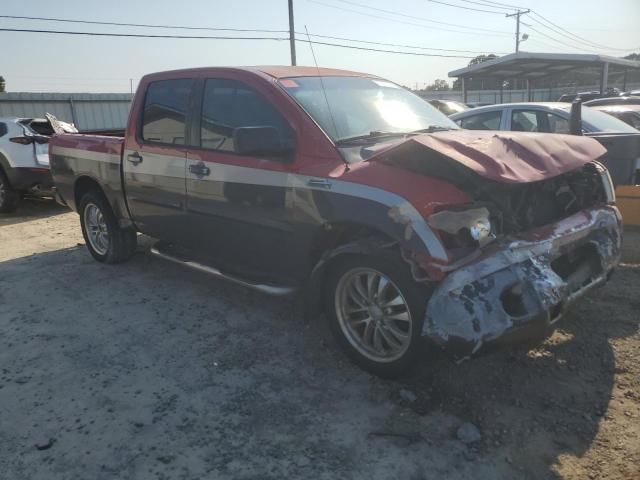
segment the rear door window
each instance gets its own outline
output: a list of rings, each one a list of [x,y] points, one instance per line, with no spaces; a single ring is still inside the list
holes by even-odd
[[[538,112],[534,110],[513,110],[511,117],[511,131],[528,132],[536,132],[545,131],[542,127],[542,119],[537,115],[544,112]]]
[[[203,99],[200,135],[201,148],[230,152],[234,152],[233,136],[234,130],[239,127],[268,126],[276,128],[284,140],[291,135],[291,131],[286,121],[278,111],[257,92],[239,81],[224,79],[208,79],[205,84]]]
[[[145,98],[142,125],[142,136],[145,141],[155,143],[185,145],[187,111],[193,83],[192,79],[174,79],[154,82],[149,85]]]
[[[497,110],[488,112],[480,113],[476,115],[472,115],[461,119],[460,126],[465,129],[478,130],[499,130],[501,125],[502,111]]]
[[[555,114],[547,113],[547,119],[549,128],[548,132],[552,133],[565,134],[570,134],[570,127],[569,122],[567,119]]]

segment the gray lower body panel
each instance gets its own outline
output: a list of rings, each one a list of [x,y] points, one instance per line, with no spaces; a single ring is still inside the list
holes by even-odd
[[[503,339],[523,337],[518,333],[543,331],[560,318],[565,308],[575,300],[595,286],[604,283],[619,261],[621,244],[621,218],[616,208],[606,206],[583,211],[557,223],[496,244],[479,259],[449,274],[434,292],[428,303],[422,335],[459,355],[467,355],[477,352],[483,345]]]

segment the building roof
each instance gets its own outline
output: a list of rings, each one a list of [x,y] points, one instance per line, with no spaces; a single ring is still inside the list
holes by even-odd
[[[488,61],[449,72],[448,77],[470,77],[479,78],[483,77],[506,78],[525,78],[534,79],[562,73],[575,69],[589,67],[600,67],[606,64],[613,66],[618,66],[624,69],[640,69],[640,62],[602,55],[592,54],[568,54],[520,52],[507,55]]]

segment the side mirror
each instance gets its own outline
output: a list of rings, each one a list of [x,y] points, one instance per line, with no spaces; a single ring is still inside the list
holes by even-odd
[[[293,149],[293,145],[285,140],[280,132],[277,128],[270,126],[254,126],[250,127],[238,127],[233,131],[234,152],[241,155],[276,155],[281,156],[291,153]]]

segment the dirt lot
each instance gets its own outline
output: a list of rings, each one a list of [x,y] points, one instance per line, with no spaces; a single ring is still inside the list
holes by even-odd
[[[354,367],[336,350],[321,320],[304,320],[288,300],[269,298],[150,257],[143,248],[127,265],[104,266],[93,261],[84,247],[77,216],[47,202],[26,202],[17,215],[0,217],[0,477],[4,479],[200,479],[204,478],[521,479],[640,479],[640,235],[631,233],[626,239],[637,247],[606,287],[590,295],[544,344],[532,349],[521,347],[492,353],[458,365],[439,353],[424,352],[420,371],[398,383],[375,378]],[[481,431],[481,441],[468,445],[457,439],[457,428],[469,421]]]

